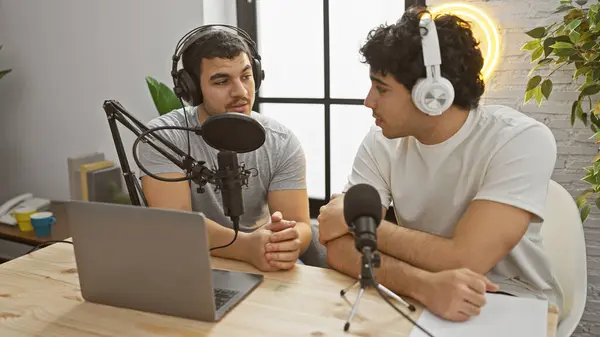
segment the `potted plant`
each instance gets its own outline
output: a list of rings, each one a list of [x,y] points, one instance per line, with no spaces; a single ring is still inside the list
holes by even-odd
[[[176,109],[182,108],[181,102],[174,93],[168,86],[163,83],[158,81],[151,76],[147,76],[146,79],[147,84],[154,103],[160,116]]]
[[[0,70],[0,79],[4,77],[4,76],[12,71],[12,69],[6,69],[4,70]],[[2,49],[2,45],[0,45],[0,50]]]
[[[557,20],[549,25],[537,27],[525,33],[532,38],[524,44],[521,49],[529,51],[532,63],[537,63],[530,71],[525,91],[525,103],[531,100],[535,100],[539,106],[552,95],[553,87],[552,76],[559,68],[568,71],[572,74],[572,80],[581,86],[577,87],[578,98],[572,102],[570,112],[570,121],[572,126],[578,120],[591,129],[594,134],[589,138],[600,144],[600,103],[594,95],[600,92],[600,45],[597,41],[600,36],[600,5],[596,2],[586,7],[588,0],[561,0],[556,10]],[[600,154],[590,159],[590,165],[584,168],[585,172],[582,179],[590,186],[575,198],[579,209],[582,221],[586,220],[590,212],[590,201],[594,202],[596,207],[600,208]]]

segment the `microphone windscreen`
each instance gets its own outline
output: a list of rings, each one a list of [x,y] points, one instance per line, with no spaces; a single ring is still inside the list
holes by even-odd
[[[210,146],[220,151],[232,151],[238,153],[250,152],[259,148],[264,144],[266,136],[264,127],[255,119],[242,113],[228,112],[209,117],[201,127],[201,134],[206,143]]]
[[[381,199],[376,189],[368,184],[358,184],[349,188],[344,197],[344,215],[346,223],[350,226],[352,222],[359,218],[364,216],[373,218],[378,226],[381,221],[382,215],[382,210]]]

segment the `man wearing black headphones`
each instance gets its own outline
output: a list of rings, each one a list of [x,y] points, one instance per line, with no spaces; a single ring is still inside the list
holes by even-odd
[[[455,15],[442,15],[433,20],[430,14],[418,8],[412,8],[395,24],[379,27],[370,32],[361,52],[370,68],[372,85],[364,104],[372,110],[376,125],[365,137],[358,151],[346,188],[361,183],[370,184],[379,191],[384,214],[393,202],[397,224],[383,220],[377,230],[382,261],[376,276],[383,285],[398,293],[415,298],[433,312],[449,320],[463,321],[479,313],[485,302],[486,291],[543,299],[562,309],[562,291],[553,274],[542,246],[540,231],[545,214],[546,196],[556,158],[556,144],[552,133],[545,125],[509,107],[478,104],[484,90],[482,74],[483,58],[469,24]],[[354,240],[343,217],[343,195],[333,197],[322,209],[318,220],[320,241],[327,247],[327,262],[331,267],[353,276],[360,274],[360,257],[354,246]]]
[[[270,118],[252,111],[255,95],[264,76],[255,44],[246,33],[236,27],[221,25],[201,26],[187,34],[177,46],[173,64],[174,92],[191,106],[170,112],[151,121],[149,127],[167,126],[198,127],[211,116],[229,112],[237,112],[257,119],[265,129],[266,137],[264,144],[255,151],[238,154],[238,160],[248,168],[256,168],[258,174],[249,178],[248,187],[243,188],[244,213],[240,219],[240,231],[236,240],[229,246],[211,251],[213,255],[246,261],[264,271],[269,271],[292,268],[309,245],[312,237],[305,177],[306,171],[305,156],[299,141],[290,129]],[[208,185],[203,193],[197,193],[197,184],[185,182],[164,182],[142,174],[143,191],[150,207],[200,211],[205,214],[210,246],[217,247],[229,244],[234,236],[231,220],[225,216],[221,196]],[[206,162],[209,167],[216,166],[218,150],[207,145],[201,137],[182,130],[167,129],[156,132],[180,148],[190,150],[192,157]],[[151,173],[160,177],[175,178],[185,176],[181,170],[147,144],[142,144],[140,148],[139,158],[144,167]],[[183,69],[176,69],[180,55]],[[244,137],[244,135],[231,134],[230,137]]]

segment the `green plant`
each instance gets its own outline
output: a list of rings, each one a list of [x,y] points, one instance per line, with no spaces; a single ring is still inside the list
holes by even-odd
[[[131,199],[130,199],[128,194],[125,193],[119,189],[117,183],[113,181],[112,180],[109,184],[109,192],[111,196],[111,202],[117,204],[131,204]]]
[[[0,70],[0,79],[4,77],[4,76],[12,71],[12,69],[6,69],[4,70]],[[0,45],[0,50],[2,49],[2,45]]]
[[[181,103],[175,94],[168,86],[163,83],[158,81],[152,77],[148,76],[147,75],[146,80],[147,85],[159,115],[162,115],[182,107]]]
[[[521,49],[531,52],[531,62],[538,62],[531,70],[525,91],[525,103],[534,99],[540,107],[544,99],[548,100],[553,90],[552,76],[557,70],[561,69],[573,77],[566,90],[573,85],[579,86],[574,90],[579,93],[577,99],[571,103],[570,120],[572,127],[577,119],[593,131],[593,136],[589,139],[594,139],[596,143],[600,143],[600,103],[594,95],[600,92],[600,8],[599,2],[585,7],[589,0],[561,0],[556,10],[557,20],[551,24],[534,28],[526,33],[531,39],[524,44]],[[585,174],[582,180],[591,185],[575,198],[579,209],[582,221],[586,220],[590,212],[589,200],[594,200],[596,207],[600,208],[600,155],[597,155],[590,161],[591,165],[584,168]]]

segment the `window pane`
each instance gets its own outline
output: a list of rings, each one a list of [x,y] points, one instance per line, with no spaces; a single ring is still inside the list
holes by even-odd
[[[372,111],[364,106],[356,105],[331,105],[331,193],[340,193],[344,187],[351,172],[356,153],[363,139],[371,127],[375,125],[372,116]]]
[[[260,103],[260,112],[265,115],[273,118],[289,128],[298,138],[301,143],[306,156],[307,168],[307,191],[310,198],[321,199],[325,199],[325,174],[324,170],[325,166],[324,133],[324,106],[316,104],[286,104]]]
[[[261,86],[260,97],[287,97],[324,98],[324,92],[323,10],[323,2],[319,0],[291,1],[281,0],[261,0],[256,2],[257,6],[257,15],[258,45],[265,71],[265,80]]]
[[[404,12],[405,0],[369,0],[367,6],[365,0],[329,0],[330,8],[329,12],[330,22],[330,44],[331,98],[346,98],[363,99],[367,94],[370,84],[367,65],[360,62],[362,59],[359,50],[366,40],[369,31],[378,26],[386,23],[390,24],[396,22]],[[289,1],[281,1],[287,4]]]

